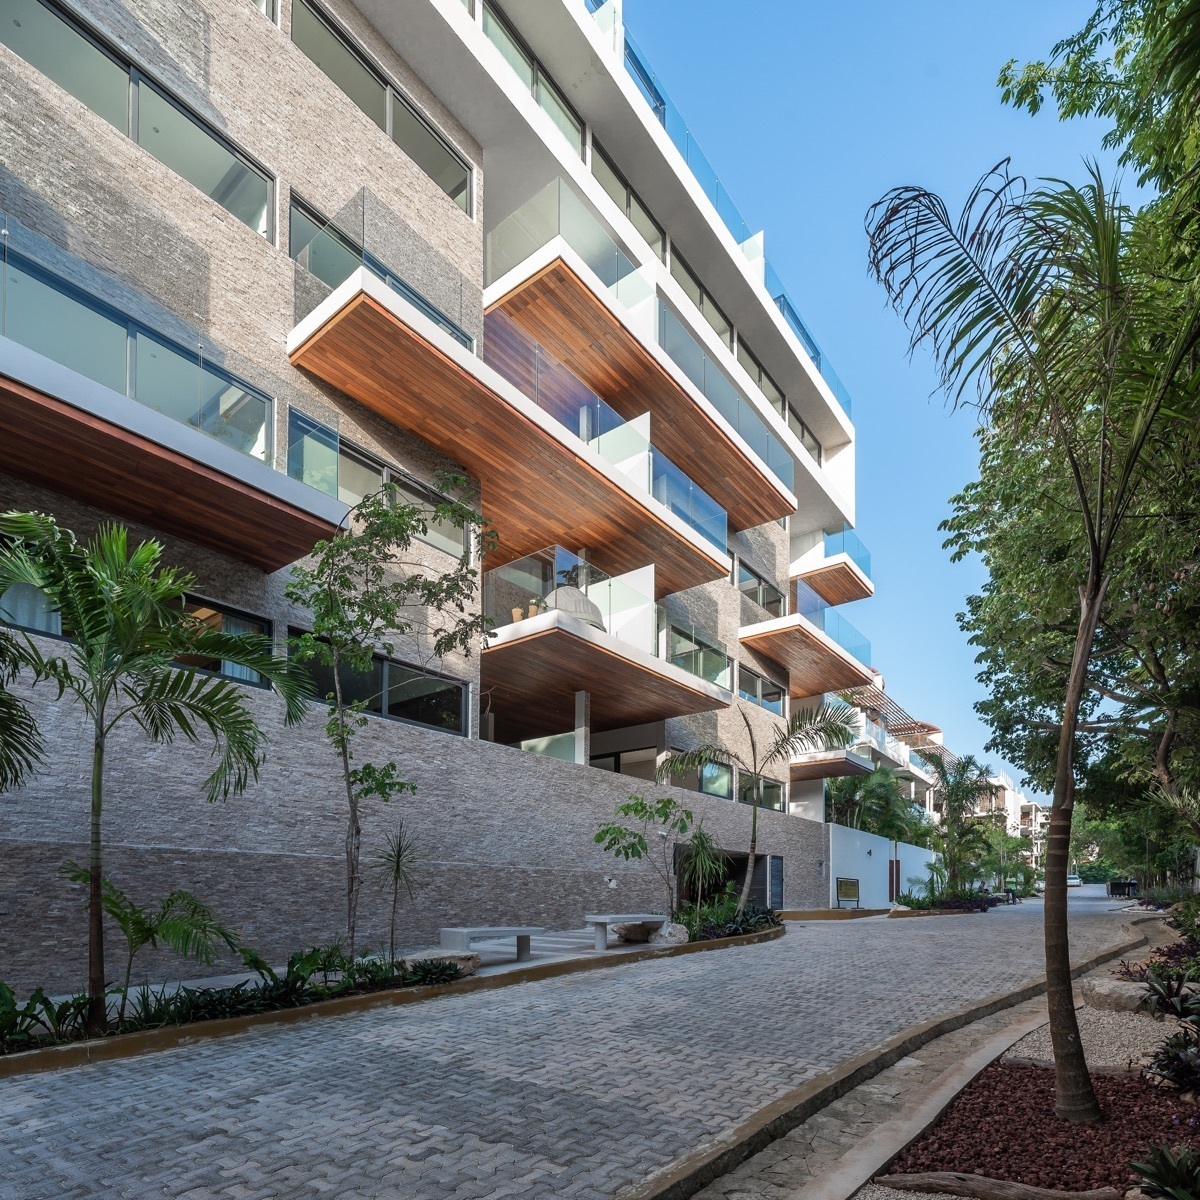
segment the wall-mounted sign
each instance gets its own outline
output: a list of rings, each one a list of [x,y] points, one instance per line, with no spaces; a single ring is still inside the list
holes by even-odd
[[[860,897],[860,884],[857,878],[849,878],[837,877],[836,882],[836,891],[837,907],[842,907],[843,903],[851,903],[858,908]]]

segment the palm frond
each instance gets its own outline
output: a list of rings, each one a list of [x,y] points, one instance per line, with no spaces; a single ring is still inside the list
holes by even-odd
[[[808,751],[838,748],[851,744],[858,727],[857,710],[843,700],[824,703],[816,708],[801,708],[794,711],[786,725],[779,729],[760,764],[760,768],[781,761],[789,761],[794,755]]]
[[[665,757],[658,767],[656,773],[656,779],[660,782],[668,782],[671,778],[697,771],[711,765],[728,765],[732,762],[744,770],[750,770],[735,752],[715,744],[705,744],[691,750],[674,752]]]

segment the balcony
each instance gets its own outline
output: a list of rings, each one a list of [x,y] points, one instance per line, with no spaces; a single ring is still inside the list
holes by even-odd
[[[214,363],[214,352],[193,329],[2,213],[4,254],[0,260],[0,471],[270,572],[307,555],[316,541],[334,535],[347,507],[274,470],[273,401]],[[120,295],[124,308],[108,299]]]
[[[741,642],[777,663],[787,672],[790,695],[795,698],[814,696],[829,692],[838,692],[867,683],[873,676],[871,669],[800,612],[740,628],[739,635]]]
[[[358,249],[363,261],[314,305],[287,340],[292,362],[432,445],[481,482],[483,513],[493,521],[501,543],[491,562],[517,559],[570,536],[576,544],[590,546],[602,568],[620,574],[654,560],[664,595],[716,579],[729,570],[718,508],[700,494],[689,494],[686,483],[662,461],[656,475],[647,422],[623,421],[556,364],[545,380],[538,377],[538,363],[520,362],[528,347],[512,346],[493,355],[526,390],[476,356],[451,328],[379,274],[371,248],[374,229],[390,230],[390,214],[366,192],[362,238],[346,237],[341,229],[322,229],[312,239],[313,251],[324,253],[319,237]]]
[[[629,419],[650,411],[659,423],[664,451],[727,511],[734,529],[749,528],[794,511],[795,471],[790,455],[751,406],[725,379],[721,388],[711,367],[688,370],[699,350],[675,357],[663,343],[661,305],[647,272],[639,271],[565,182],[557,178],[487,234],[487,277],[491,289],[503,293],[488,306],[489,314],[501,311]],[[676,335],[672,347],[685,344]]]
[[[481,656],[481,685],[493,715],[495,740],[508,743],[555,735],[575,726],[575,692],[587,690],[591,697],[591,729],[599,732],[727,707],[732,698],[728,688],[691,670],[716,665],[697,656],[696,649],[659,635],[652,565],[614,577],[556,545],[484,573],[484,610],[498,631]]]
[[[928,786],[932,786],[936,778],[931,767],[905,743],[892,735],[881,725],[865,717],[862,729],[853,744],[853,750],[877,765],[884,766],[897,771],[902,775]]]
[[[829,605],[840,605],[873,596],[870,555],[850,526],[843,526],[838,532],[814,534],[798,542],[793,539],[793,553],[801,551],[791,564],[790,577],[805,584]]]
[[[791,781],[796,782],[838,777],[869,775],[875,768],[875,763],[868,757],[864,757],[852,749],[837,748],[795,754],[790,761]]]

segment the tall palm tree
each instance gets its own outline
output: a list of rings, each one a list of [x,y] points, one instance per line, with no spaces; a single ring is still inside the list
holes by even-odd
[[[902,794],[897,771],[880,765],[868,775],[840,777],[827,782],[826,797],[830,820],[857,829],[862,829],[893,840],[905,841],[914,835],[921,822],[913,804]]]
[[[84,545],[46,514],[9,512],[0,516],[0,594],[19,583],[36,588],[59,617],[66,637],[61,654],[46,657],[28,634],[16,639],[16,656],[37,682],[48,681],[73,697],[87,719],[92,758],[89,848],[88,1032],[97,1036],[107,1029],[103,928],[102,822],[108,745],[115,730],[131,721],[154,743],[172,743],[178,735],[195,744],[205,733],[213,741],[216,765],[202,787],[210,802],[241,792],[258,775],[266,740],[235,681],[174,663],[188,655],[249,668],[274,686],[284,700],[287,723],[302,719],[311,688],[307,671],[275,656],[269,637],[220,633],[187,613],[183,605],[193,577],[161,562],[162,546],[152,539],[130,549],[125,528],[106,524]]]
[[[948,764],[943,754],[933,750],[926,750],[921,753],[937,775],[935,806],[941,817],[940,842],[947,873],[947,887],[952,891],[960,887],[963,881],[963,868],[973,855],[984,850],[986,840],[975,819],[981,805],[992,793],[988,768],[969,755]]]
[[[764,790],[763,772],[772,765],[788,763],[795,754],[807,751],[842,747],[849,744],[857,730],[856,709],[842,701],[824,704],[814,709],[801,709],[793,713],[791,719],[777,728],[774,736],[765,748],[760,749],[752,724],[744,711],[739,709],[747,733],[748,755],[713,744],[668,756],[658,769],[659,780],[698,770],[711,765],[732,763],[753,777],[751,826],[746,873],[739,898],[737,912],[743,912],[748,901],[757,851],[758,813]]]

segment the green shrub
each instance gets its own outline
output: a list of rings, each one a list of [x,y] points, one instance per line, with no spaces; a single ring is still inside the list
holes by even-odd
[[[1144,1162],[1130,1163],[1132,1169],[1140,1178],[1140,1187],[1148,1196],[1169,1198],[1169,1200],[1194,1200],[1200,1193],[1200,1148],[1183,1145],[1174,1149],[1164,1146],[1151,1150]]]
[[[413,963],[408,973],[408,982],[423,986],[447,984],[455,981],[462,976],[462,970],[458,963],[441,959],[425,959]]]

